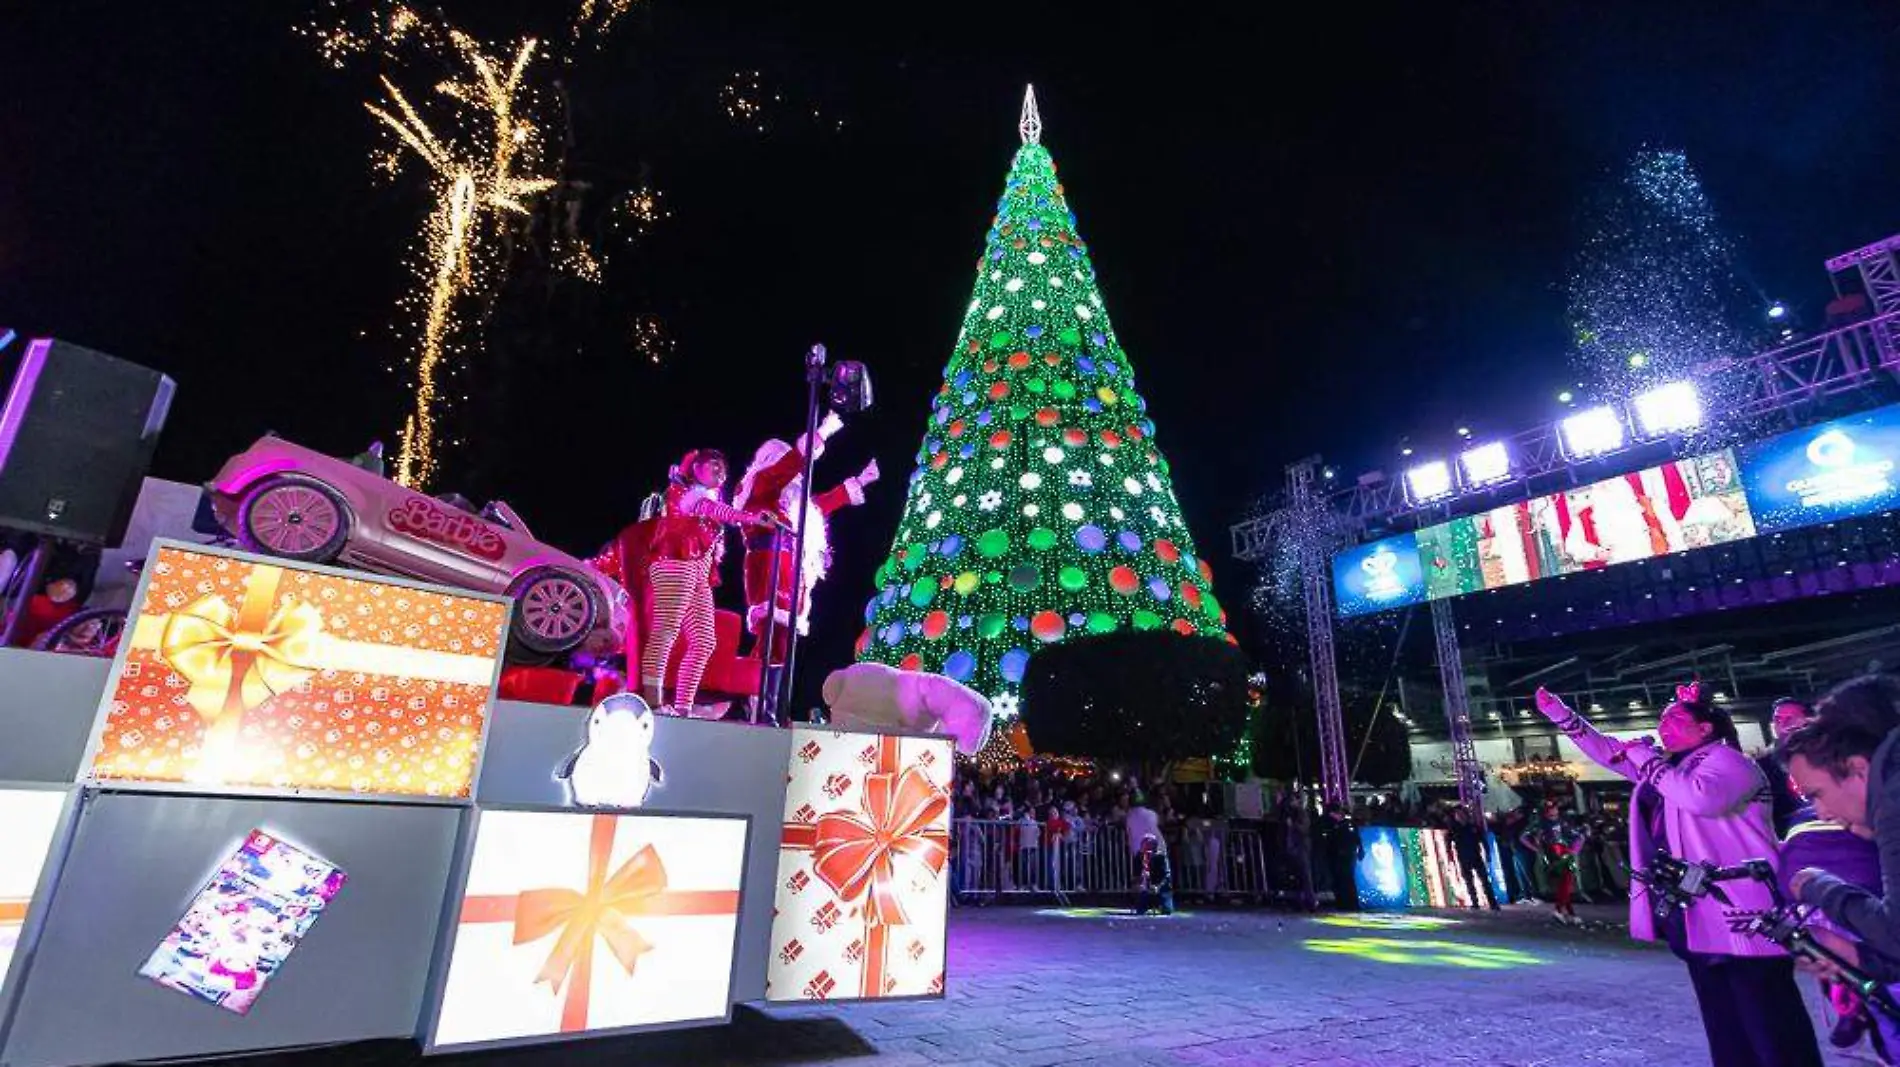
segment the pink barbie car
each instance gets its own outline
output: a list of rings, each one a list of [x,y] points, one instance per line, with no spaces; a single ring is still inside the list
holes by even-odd
[[[381,454],[373,450],[349,461],[328,456],[270,435],[227,462],[207,489],[219,520],[248,550],[292,560],[343,565],[476,591],[505,594],[515,600],[511,659],[544,660],[588,644],[619,648],[624,631],[627,598],[620,586],[579,559],[537,541],[507,504],[495,500],[479,511],[453,493],[437,499],[404,488],[382,477]]]

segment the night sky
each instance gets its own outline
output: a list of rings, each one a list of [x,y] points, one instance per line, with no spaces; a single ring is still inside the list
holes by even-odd
[[[969,297],[972,267],[1010,159],[1022,86],[1035,81],[1052,150],[1188,515],[1228,604],[1242,604],[1248,573],[1227,558],[1227,527],[1292,458],[1322,451],[1348,472],[1390,463],[1401,434],[1425,447],[1461,423],[1509,431],[1542,419],[1566,370],[1563,280],[1578,207],[1594,181],[1641,145],[1681,147],[1698,170],[1753,284],[1815,323],[1830,293],[1821,260],[1900,229],[1900,14],[1882,3],[1450,3],[1292,11],[1282,5],[1026,4],[735,4],[657,0],[571,78],[580,168],[607,185],[646,173],[674,215],[614,261],[597,295],[521,300],[511,372],[470,371],[472,458],[437,487],[509,499],[545,540],[589,553],[627,521],[685,448],[717,444],[742,464],[763,437],[795,434],[803,413],[800,355],[814,340],[873,369],[879,405],[837,439],[820,488],[876,455],[888,475],[865,510],[834,523],[841,559],[817,599],[818,664],[841,662],[893,527],[926,413]],[[70,340],[166,371],[180,388],[154,474],[198,482],[266,429],[344,455],[395,433],[407,401],[392,306],[409,282],[403,259],[426,207],[419,173],[376,181],[366,72],[335,73],[289,28],[310,9],[288,0],[143,5],[67,0],[0,12],[7,84],[0,133],[0,324]],[[765,134],[728,118],[719,93],[738,71],[757,71],[768,97]],[[617,326],[638,313],[663,318],[678,347],[659,369],[634,356]],[[518,3],[447,4],[447,15],[493,40],[512,36]]]

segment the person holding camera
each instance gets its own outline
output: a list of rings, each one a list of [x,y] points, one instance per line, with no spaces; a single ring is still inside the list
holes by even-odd
[[[1715,1067],[1818,1067],[1823,1061],[1794,977],[1794,964],[1779,947],[1742,931],[1738,921],[1768,911],[1773,903],[1769,887],[1751,883],[1725,886],[1728,904],[1704,894],[1658,915],[1650,886],[1643,881],[1660,853],[1691,864],[1726,866],[1777,856],[1777,842],[1771,826],[1766,784],[1758,765],[1741,751],[1732,719],[1705,698],[1699,684],[1682,685],[1659,719],[1659,747],[1647,737],[1624,742],[1603,735],[1549,690],[1538,689],[1535,704],[1588,758],[1634,783],[1629,854],[1637,878],[1631,884],[1630,935],[1639,940],[1664,941],[1689,970]]]
[[[1900,680],[1872,674],[1843,683],[1824,697],[1813,720],[1784,736],[1778,749],[1796,786],[1811,803],[1817,816],[1844,826],[1857,837],[1873,839],[1878,847],[1881,891],[1877,894],[1846,872],[1805,866],[1788,879],[1791,893],[1861,940],[1855,963],[1879,979],[1900,979],[1900,744],[1900,731]]]

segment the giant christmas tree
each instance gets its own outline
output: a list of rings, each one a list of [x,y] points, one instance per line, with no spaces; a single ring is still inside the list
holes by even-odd
[[[1035,648],[1084,634],[1169,627],[1185,635],[1224,637],[1225,614],[1211,591],[1211,570],[1195,553],[1130,365],[1105,312],[1093,268],[1041,133],[1033,89],[1025,97],[1018,150],[977,268],[974,293],[931,412],[891,554],[878,571],[858,658],[948,675],[988,695],[1001,715],[1014,714],[1025,667]]]

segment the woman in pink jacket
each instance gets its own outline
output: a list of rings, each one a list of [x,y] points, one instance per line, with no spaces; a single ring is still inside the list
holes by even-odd
[[[1541,688],[1536,695],[1537,708],[1590,759],[1635,783],[1630,822],[1630,862],[1638,873],[1647,871],[1659,849],[1687,862],[1724,866],[1777,855],[1765,781],[1756,763],[1741,752],[1731,718],[1703,698],[1699,685],[1682,686],[1659,720],[1660,751],[1646,738],[1619,742],[1600,733],[1558,697]],[[1721,885],[1727,904],[1710,894],[1659,919],[1647,886],[1633,879],[1630,889],[1631,937],[1664,943],[1688,965],[1715,1067],[1821,1067],[1819,1049],[1795,980],[1793,963],[1777,946],[1737,929],[1773,904],[1767,886],[1734,880]]]

